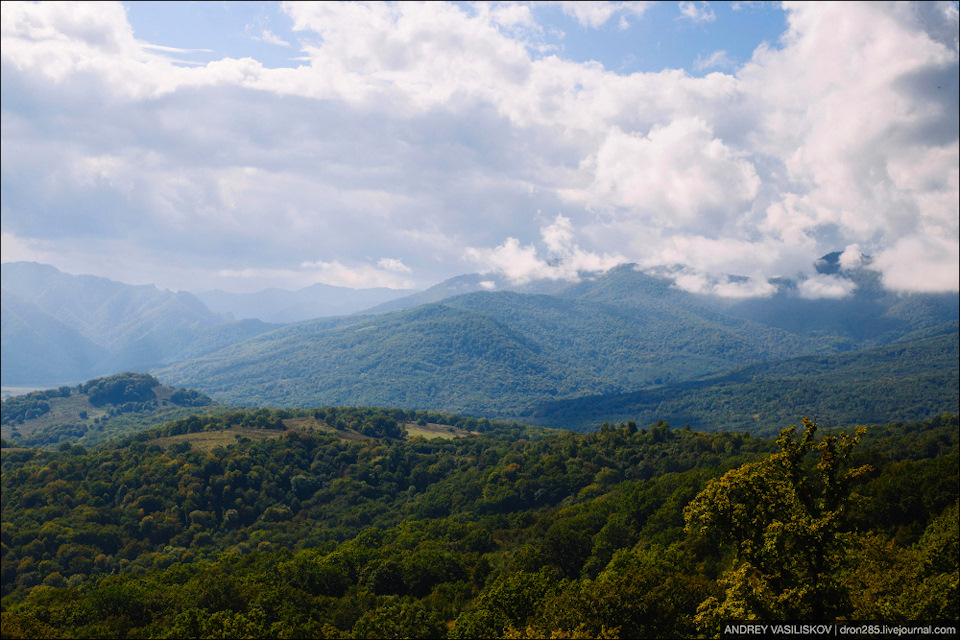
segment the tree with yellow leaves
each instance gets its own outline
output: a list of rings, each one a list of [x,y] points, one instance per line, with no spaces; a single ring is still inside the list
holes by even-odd
[[[685,509],[686,532],[713,538],[733,551],[733,563],[721,579],[727,592],[722,602],[712,597],[700,604],[696,621],[703,630],[715,629],[722,620],[826,620],[834,618],[848,600],[846,591],[836,572],[844,556],[842,533],[845,525],[845,509],[852,482],[870,467],[849,468],[851,451],[863,434],[831,436],[816,441],[817,425],[804,417],[802,435],[797,439],[794,426],[781,432],[778,442],[781,451],[762,461],[746,464],[711,482]]]

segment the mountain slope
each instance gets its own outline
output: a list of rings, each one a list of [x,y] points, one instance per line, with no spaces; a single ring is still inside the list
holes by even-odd
[[[827,351],[817,342],[743,320],[700,316],[667,299],[642,307],[625,308],[567,297],[499,292],[476,292],[394,313],[300,324],[286,327],[204,357],[155,371],[170,383],[197,388],[227,401],[285,405],[370,404],[455,411],[501,417],[523,416],[531,405],[552,398],[568,398],[686,379],[746,362]]]
[[[206,413],[213,409],[211,398],[190,390],[164,387],[153,377],[145,374],[125,373],[88,381],[75,387],[65,386],[55,389],[34,392],[5,399],[0,412],[0,435],[18,446],[55,446],[66,442],[92,446],[126,435],[130,435],[175,419],[199,413]]]
[[[3,314],[3,385],[60,385],[124,370],[141,370],[201,354],[276,327],[257,321],[229,324],[224,317],[211,311],[190,293],[162,291],[153,286],[135,286],[93,276],[72,276],[47,265],[20,262],[2,264]]]
[[[537,280],[520,285],[513,284],[499,275],[473,273],[453,277],[423,291],[411,294],[370,308],[366,313],[383,313],[411,308],[417,306],[438,302],[469,293],[489,291],[510,291],[518,293],[539,294],[553,294],[565,288],[567,283],[555,280]]]
[[[130,285],[95,276],[74,276],[63,273],[50,266],[31,263],[9,263],[3,265],[3,288],[31,303],[99,345],[114,352],[128,350],[133,353],[160,352],[167,350],[163,343],[172,341],[178,345],[186,339],[191,330],[207,328],[224,322],[225,318],[210,311],[194,296],[185,292],[162,291],[151,285]]]
[[[797,414],[815,415],[823,424],[838,425],[866,424],[877,421],[877,416],[900,421],[923,419],[945,412],[957,412],[960,371],[960,324],[950,323],[926,332],[927,336],[855,352],[826,356],[808,356],[752,365],[702,379],[625,393],[550,402],[538,406],[527,420],[538,425],[588,431],[603,423],[633,420],[642,425],[661,419],[675,425],[688,424],[695,429],[709,431],[725,430],[767,435],[795,423]]]
[[[817,302],[797,298],[794,313],[808,314],[812,328],[822,316],[822,328],[798,334],[727,312],[729,301],[683,292],[665,278],[649,275],[627,265],[572,285],[561,286],[550,295],[504,291],[476,291],[398,312],[334,319],[289,326],[198,359],[155,370],[158,376],[174,384],[197,388],[226,401],[278,405],[370,404],[451,411],[523,420],[546,402],[598,394],[619,393],[689,380],[742,365],[813,354],[824,355],[899,339],[957,311],[926,304],[932,297],[871,296],[879,300],[863,312],[842,307],[835,315],[817,314]],[[865,337],[843,329],[843,324],[884,325],[883,332]],[[461,277],[433,293],[480,286],[476,277]]]
[[[811,300],[800,296],[798,283],[787,280],[779,281],[777,294],[769,298],[757,298],[731,302],[724,305],[724,313],[783,329],[799,335],[832,335],[850,348],[860,348],[890,343],[913,331],[937,326],[960,319],[960,298],[956,293],[924,294],[906,294],[888,290],[883,287],[879,273],[862,266],[851,269],[840,269],[838,252],[823,257],[816,265],[818,271],[825,276],[839,276],[854,283],[856,287],[850,295],[838,299],[824,298]]]
[[[22,384],[43,384],[77,380],[93,370],[107,357],[107,351],[31,303],[25,301],[3,289],[0,310],[0,375],[5,383],[12,381]]]
[[[563,363],[535,341],[486,316],[440,305],[428,305],[402,312],[359,319],[306,323],[283,328],[213,354],[159,370],[157,375],[166,381],[200,381],[204,391],[231,402],[319,406],[329,404],[391,405],[412,408],[454,408],[497,415],[504,405],[516,406],[529,398],[576,392],[576,382],[590,388],[606,388],[598,377],[574,381],[565,376]]]

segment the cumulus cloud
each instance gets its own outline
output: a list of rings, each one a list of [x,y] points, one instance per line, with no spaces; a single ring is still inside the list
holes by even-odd
[[[113,97],[139,98],[150,95],[155,96],[172,91],[179,85],[210,82],[214,79],[201,71],[181,67],[164,53],[184,52],[136,40],[121,3],[99,3],[67,2],[47,3],[3,2],[2,7],[2,60],[19,71],[37,76],[36,82],[44,81],[65,84],[105,83]]]
[[[838,261],[842,270],[851,270],[857,268],[862,265],[864,261],[864,257],[858,244],[852,244],[845,249],[839,257]]]
[[[852,281],[836,275],[817,274],[806,279],[800,282],[798,286],[801,297],[809,299],[832,298],[842,298],[852,293],[856,286]]]
[[[845,248],[840,267],[853,268],[868,254],[886,286],[903,291],[956,290],[960,203],[957,12],[954,3],[784,3],[788,28],[775,45],[761,47],[736,71],[693,77],[682,69],[626,74],[544,53],[539,4],[291,3],[283,5],[305,59],[299,68],[267,68],[258,60],[225,58],[201,65],[181,65],[170,51],[138,39],[120,3],[4,3],[2,7],[3,121],[2,170],[4,261],[9,246],[109,275],[104,254],[159,271],[165,263],[251,283],[256,273],[361,286],[424,286],[474,267],[501,271],[516,282],[542,277],[566,279],[627,260],[651,269],[682,264],[673,274],[684,288],[726,295],[766,295],[771,276],[805,277],[805,295],[839,295],[846,281],[818,278],[811,265],[819,255]],[[572,3],[561,8],[589,29],[645,15],[645,3]],[[707,3],[683,2],[684,18],[706,26],[715,16]],[[733,69],[723,51],[690,62],[704,69]],[[537,223],[540,210],[565,212],[547,225]]]
[[[553,223],[541,228],[541,238],[546,250],[541,253],[535,245],[522,245],[517,238],[509,238],[501,245],[492,249],[469,248],[468,256],[480,265],[483,272],[495,272],[501,274],[515,285],[541,279],[578,281],[582,272],[605,271],[625,261],[622,256],[614,254],[598,254],[583,250],[575,243],[573,230],[570,220],[559,214]]]
[[[716,138],[708,125],[701,118],[681,118],[662,126],[656,126],[645,136],[620,132],[612,133],[604,140],[596,154],[584,164],[594,170],[593,184],[582,194],[568,192],[573,199],[582,198],[589,206],[622,208],[630,215],[640,215],[657,226],[683,229],[721,226],[725,217],[737,216],[756,195],[760,182],[753,165]]]
[[[891,289],[909,292],[921,292],[956,291],[960,290],[960,243],[956,238],[950,239],[935,236],[913,235],[899,240],[892,246],[879,253],[875,258],[871,266],[882,272],[884,284]]]
[[[934,225],[943,233],[957,235],[957,52],[934,39],[921,28],[915,5],[853,5],[848,8],[817,3],[788,4],[790,28],[783,38],[784,48],[758,51],[741,73],[745,89],[770,107],[757,128],[758,149],[782,161],[789,182],[771,204],[770,228],[794,237],[816,235],[829,227],[848,240],[859,242],[869,249],[888,246],[902,237]]]
[[[716,20],[716,16],[708,2],[698,2],[685,1],[677,3],[682,18],[693,23],[708,23]]]

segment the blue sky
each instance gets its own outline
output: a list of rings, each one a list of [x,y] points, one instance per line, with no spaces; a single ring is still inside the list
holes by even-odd
[[[746,3],[632,3],[643,7],[640,15],[622,10],[602,24],[594,26],[582,24],[558,3],[543,2],[531,7],[542,29],[543,55],[553,54],[579,62],[598,61],[607,69],[621,73],[660,71],[665,68],[685,69],[697,76],[717,69],[698,66],[719,52],[725,53],[720,66],[726,68],[748,61],[756,47],[765,42],[773,46],[786,27],[786,16],[779,4],[768,2]],[[297,67],[304,61],[296,47],[298,40],[310,39],[311,35],[293,31],[292,22],[277,2],[141,2],[125,2],[129,21],[137,38],[158,45],[187,50],[177,56],[187,63],[207,62],[225,57],[253,57],[269,67]],[[472,13],[473,3],[455,3],[465,11]]]
[[[960,288],[957,3],[779,3],[765,2],[307,3],[233,2],[37,3],[5,2],[2,6],[2,260],[36,260],[62,269],[173,289],[251,291],[270,286],[294,289],[317,282],[356,287],[424,288],[462,272],[488,272],[518,283],[540,278],[569,280],[625,262],[670,275],[681,288],[733,297],[770,295],[770,277],[798,277],[804,297],[841,297],[854,290],[849,278],[816,274],[812,264],[819,255],[840,250],[845,268],[867,265],[898,291],[955,291]]]

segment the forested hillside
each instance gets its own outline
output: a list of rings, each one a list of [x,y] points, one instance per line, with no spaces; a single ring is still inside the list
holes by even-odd
[[[572,428],[594,428],[605,419],[658,419],[656,397],[669,404],[671,420],[708,429],[735,423],[737,429],[755,429],[748,416],[763,415],[778,393],[787,400],[766,428],[774,430],[807,406],[849,424],[888,419],[917,419],[956,409],[954,386],[939,354],[924,354],[922,345],[912,349],[917,359],[904,370],[880,371],[890,361],[887,352],[867,353],[861,361],[821,358],[819,368],[789,358],[832,355],[878,347],[913,338],[957,332],[958,296],[899,296],[886,292],[867,275],[852,300],[805,300],[787,287],[766,304],[805,317],[791,324],[766,316],[753,319],[746,305],[681,291],[669,279],[648,274],[626,265],[550,292],[476,291],[390,313],[317,321],[287,326],[204,356],[153,371],[166,383],[200,389],[223,402],[277,406],[350,405],[358,404],[451,411]],[[672,401],[670,394],[704,387],[706,375],[743,383],[738,367],[789,360],[767,374],[747,373],[755,386],[745,389],[744,407],[737,407],[733,395],[692,406],[692,395]],[[652,400],[610,412],[605,408],[582,417],[554,407],[579,406],[580,398],[611,394],[634,394]],[[898,403],[888,402],[872,413],[859,410],[893,386]],[[817,375],[818,390],[793,388],[801,376],[793,367]],[[478,286],[475,279],[458,279],[440,293]],[[810,405],[812,393],[824,393],[827,404]],[[756,386],[764,377],[772,380],[766,389]]]
[[[19,446],[50,447],[64,443],[70,443],[93,446],[124,435],[133,434],[176,418],[212,410],[214,403],[210,398],[194,390],[176,389],[161,385],[158,380],[147,374],[125,373],[88,381],[74,387],[66,386],[13,397],[3,401],[0,416],[0,436]]]
[[[955,414],[922,422],[871,427],[862,435],[822,431],[807,423],[775,440],[732,433],[705,434],[660,423],[608,425],[592,435],[549,431],[456,416],[395,410],[326,408],[310,410],[262,410],[184,419],[97,451],[66,444],[57,452],[3,449],[2,614],[4,637],[452,637],[689,637],[714,633],[724,618],[754,616],[759,620],[928,620],[957,618],[958,421]],[[449,437],[429,439],[409,433],[428,428]],[[743,510],[724,509],[731,499]]]
[[[277,406],[372,405],[461,412],[505,419],[533,420],[535,414],[550,415],[547,403],[600,395],[642,392],[697,380],[746,365],[809,355],[830,355],[888,344],[958,320],[957,294],[899,295],[883,290],[876,273],[862,267],[842,274],[858,284],[852,295],[841,299],[809,300],[798,293],[798,283],[782,279],[774,296],[742,302],[682,291],[668,278],[623,265],[603,273],[583,273],[578,283],[542,280],[516,286],[493,276],[464,275],[361,316],[341,316],[281,327],[250,319],[230,323],[190,294],[129,285],[90,276],[71,276],[48,266],[26,263],[3,264],[3,375],[4,385],[50,387],[127,370],[150,371],[171,385],[197,388],[223,402]],[[300,298],[275,290],[251,299],[263,317],[285,316]],[[707,422],[682,410],[676,418],[707,426]],[[884,418],[886,412],[852,416],[860,421]],[[326,288],[309,291],[316,305]],[[828,256],[822,261],[825,273],[836,267]],[[740,420],[735,411],[725,413],[722,420]]]
[[[662,418],[676,424],[687,424],[696,430],[715,431],[724,428],[770,436],[795,421],[794,416],[805,411],[816,416],[823,424],[848,425],[879,422],[884,420],[913,421],[960,408],[960,326],[952,323],[918,334],[925,336],[876,348],[828,356],[809,356],[751,365],[701,379],[627,393],[548,402],[534,408],[523,419],[534,424],[584,431],[595,430],[600,422],[633,420],[643,423]]]
[[[805,353],[831,352],[817,341],[793,336],[744,321],[715,321],[674,308],[671,314],[657,308],[645,312],[545,295],[478,292],[394,313],[333,322],[326,320],[285,327],[204,357],[157,370],[156,375],[171,384],[193,387],[227,401],[285,405],[338,404],[368,404],[463,411],[479,415],[516,416],[537,400],[609,392],[684,379],[755,360],[767,360]]]

